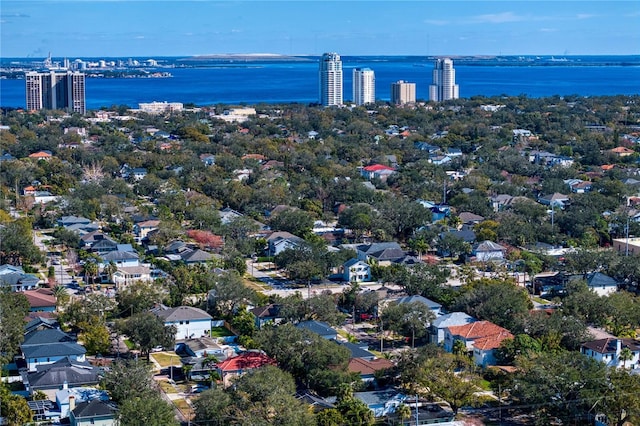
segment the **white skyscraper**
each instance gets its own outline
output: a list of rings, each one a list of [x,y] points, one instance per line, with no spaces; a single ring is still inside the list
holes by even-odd
[[[443,59],[438,59],[435,61],[433,73],[433,84],[430,85],[429,90],[429,99],[432,101],[442,101],[459,98],[459,86],[455,82],[455,71],[453,67],[453,61],[447,57]]]
[[[343,80],[342,63],[340,57],[337,53],[324,53],[321,59],[319,69],[320,103],[324,106],[334,106],[343,104]]]
[[[375,102],[375,78],[374,71],[368,68],[353,68],[353,100],[356,105],[361,105],[373,103]]]

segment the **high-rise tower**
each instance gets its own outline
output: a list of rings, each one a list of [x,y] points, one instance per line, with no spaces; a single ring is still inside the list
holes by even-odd
[[[402,80],[396,82],[391,84],[391,102],[397,105],[401,105],[409,103],[415,103],[416,99],[416,84],[407,82]]]
[[[353,68],[353,100],[356,105],[361,105],[375,103],[375,76],[374,71],[368,68]]]
[[[429,99],[432,101],[442,101],[459,98],[459,86],[455,82],[455,71],[453,67],[453,61],[447,57],[443,59],[437,59],[434,64],[433,77],[433,82],[430,86],[429,91]]]
[[[320,103],[324,106],[331,106],[342,105],[343,101],[343,80],[342,63],[340,57],[337,53],[324,53],[320,61],[319,74]]]
[[[66,71],[68,72],[58,73],[54,71],[40,73],[38,72],[30,72],[26,73],[26,110],[56,109],[62,109],[83,114],[86,113],[85,90],[85,73]]]

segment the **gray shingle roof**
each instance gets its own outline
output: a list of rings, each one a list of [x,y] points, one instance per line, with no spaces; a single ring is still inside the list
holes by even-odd
[[[73,415],[75,419],[85,418],[92,417],[115,416],[116,411],[117,411],[113,404],[111,403],[96,399],[91,401],[79,403],[73,411]]]
[[[182,321],[187,320],[211,320],[213,317],[206,312],[201,309],[187,306],[181,306],[174,308],[160,309],[155,311],[155,314],[161,318],[166,322]]]
[[[70,387],[74,387],[82,385],[95,384],[99,382],[98,370],[92,366],[87,362],[72,361],[68,358],[64,358],[52,364],[38,366],[36,372],[27,373],[27,380],[31,389],[56,388],[66,383]]]

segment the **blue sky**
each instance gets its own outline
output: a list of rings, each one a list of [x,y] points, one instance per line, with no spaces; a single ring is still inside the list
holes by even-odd
[[[266,53],[319,55],[329,50],[345,55],[543,55],[640,54],[640,1],[461,1],[457,0],[439,1],[418,0],[408,1],[325,0],[271,1],[202,0],[198,1],[92,0],[0,0],[0,57],[45,57],[50,50],[54,57],[177,56],[229,53]]]

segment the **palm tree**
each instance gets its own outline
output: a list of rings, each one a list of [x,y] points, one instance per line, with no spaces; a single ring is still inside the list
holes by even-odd
[[[405,420],[409,419],[410,418],[412,413],[411,409],[408,405],[404,404],[401,404],[397,407],[396,412],[399,417],[401,421],[401,424],[404,424]]]
[[[619,360],[623,361],[623,368],[627,369],[626,368],[626,362],[631,360],[634,358],[634,354],[628,346],[623,348],[622,349],[619,356]]]
[[[89,282],[89,278],[91,278],[91,283],[93,283],[99,271],[99,269],[98,264],[89,260],[87,260],[83,266],[83,272],[85,276],[87,283]]]
[[[69,299],[70,298],[64,286],[60,285],[56,285],[53,289],[53,294],[56,299],[56,303],[58,307],[65,304]]]

